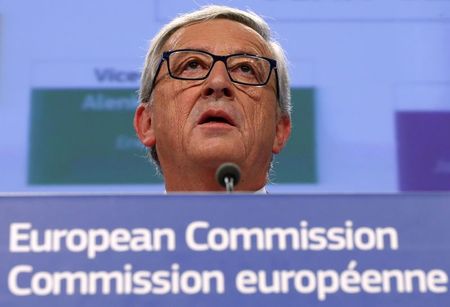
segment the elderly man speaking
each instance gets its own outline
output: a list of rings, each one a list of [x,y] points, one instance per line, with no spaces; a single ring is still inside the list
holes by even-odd
[[[147,55],[140,88],[140,103],[135,113],[134,126],[140,140],[149,150],[153,159],[163,174],[167,191],[224,191],[223,187],[215,179],[216,170],[225,162],[230,162],[240,167],[240,180],[235,189],[239,191],[264,191],[273,155],[279,153],[286,143],[291,131],[289,83],[284,53],[279,44],[273,39],[268,25],[262,18],[253,13],[222,6],[206,6],[197,11],[180,16],[168,23],[153,39]]]

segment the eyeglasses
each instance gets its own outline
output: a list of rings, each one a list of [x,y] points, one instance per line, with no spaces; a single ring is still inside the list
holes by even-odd
[[[263,86],[267,84],[270,78],[272,70],[275,69],[277,97],[278,99],[279,91],[277,68],[277,63],[274,59],[248,54],[235,54],[224,56],[220,56],[204,51],[192,49],[181,49],[179,50],[167,51],[163,53],[153,80],[151,90],[152,91],[163,62],[166,60],[169,74],[173,79],[186,80],[202,80],[206,79],[217,61],[221,61],[225,64],[230,80],[235,83],[240,84],[254,86]]]

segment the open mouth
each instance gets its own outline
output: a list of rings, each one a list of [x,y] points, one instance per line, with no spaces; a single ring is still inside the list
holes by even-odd
[[[225,124],[233,126],[235,126],[235,124],[232,119],[229,115],[223,112],[207,112],[203,114],[198,122],[198,125],[209,124]]]

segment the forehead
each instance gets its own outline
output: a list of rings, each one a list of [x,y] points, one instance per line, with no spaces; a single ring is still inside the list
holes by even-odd
[[[188,25],[177,30],[169,39],[165,45],[165,50],[186,49],[199,49],[211,52],[220,55],[224,55],[236,53],[248,53],[266,56],[272,56],[267,42],[256,31],[245,25],[235,21],[224,19],[215,19]]]

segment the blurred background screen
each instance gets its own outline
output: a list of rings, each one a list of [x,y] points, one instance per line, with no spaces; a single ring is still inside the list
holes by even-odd
[[[450,1],[410,0],[258,0],[236,1],[170,0],[100,1],[0,0],[0,192],[38,191],[87,192],[163,192],[162,181],[146,158],[146,152],[135,136],[132,125],[140,74],[149,41],[165,23],[179,14],[209,3],[222,4],[255,11],[266,18],[286,52],[289,60],[292,89],[294,130],[288,146],[276,159],[269,189],[273,192],[302,193],[394,193],[404,191],[450,191]]]

